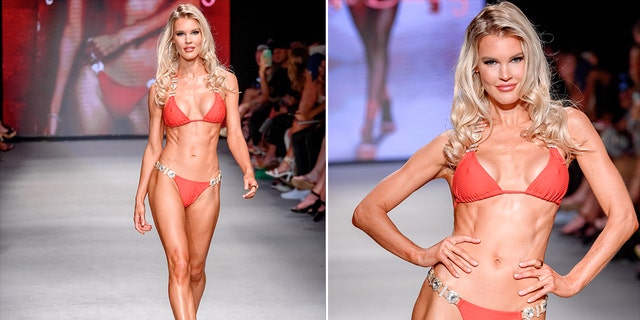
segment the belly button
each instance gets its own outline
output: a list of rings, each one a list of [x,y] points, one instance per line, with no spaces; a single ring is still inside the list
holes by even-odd
[[[497,258],[495,259],[494,260],[494,264],[499,265],[502,263],[501,259]]]

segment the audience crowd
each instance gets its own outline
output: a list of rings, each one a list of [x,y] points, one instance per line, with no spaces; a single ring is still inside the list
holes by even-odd
[[[283,199],[299,201],[290,211],[311,215],[316,222],[325,219],[325,160],[324,141],[326,124],[325,73],[326,67],[325,46],[319,43],[307,44],[301,41],[285,42],[270,40],[256,47],[255,58],[259,69],[255,83],[244,89],[239,106],[244,133],[248,143],[254,169],[258,177],[272,180],[271,187],[279,192]]]
[[[551,53],[554,59],[558,77],[558,92],[565,94],[567,98],[585,111],[598,131],[609,155],[622,175],[636,209],[636,214],[640,214],[640,19],[632,28],[631,33],[633,41],[630,47],[628,57],[619,57],[628,59],[628,69],[621,71],[612,70],[607,61],[601,61],[598,53],[590,50],[576,51],[561,48]],[[570,191],[563,200],[561,206],[561,213],[571,213],[569,220],[564,222],[560,231],[561,235],[577,237],[586,245],[591,243],[603,228],[607,218],[587,182],[583,179],[579,166],[572,164],[571,171]],[[636,277],[640,281],[640,230],[619,250],[616,259],[629,260],[638,264]]]

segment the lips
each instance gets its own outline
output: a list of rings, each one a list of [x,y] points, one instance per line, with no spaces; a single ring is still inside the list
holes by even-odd
[[[516,84],[509,84],[507,85],[500,85],[496,87],[499,91],[504,92],[508,92],[514,90],[516,86]]]
[[[185,47],[184,50],[186,52],[191,52],[195,50],[195,48],[193,47]]]

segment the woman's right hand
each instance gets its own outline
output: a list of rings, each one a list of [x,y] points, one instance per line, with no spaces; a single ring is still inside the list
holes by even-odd
[[[134,226],[136,230],[140,233],[144,235],[144,234],[152,229],[152,226],[146,222],[145,211],[145,206],[136,204],[134,210]]]
[[[435,262],[429,265],[435,265],[440,262],[453,276],[457,278],[459,277],[458,270],[462,270],[467,273],[471,273],[472,267],[476,267],[478,263],[475,259],[468,254],[465,250],[458,246],[458,244],[462,243],[480,244],[480,239],[464,235],[457,236],[449,236],[430,248],[430,250],[435,250]]]

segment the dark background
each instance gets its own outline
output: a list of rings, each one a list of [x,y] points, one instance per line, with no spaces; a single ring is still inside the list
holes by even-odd
[[[231,38],[231,66],[237,75],[241,91],[257,77],[258,69],[254,56],[257,45],[265,43],[270,38],[285,42],[300,41],[310,44],[314,42],[325,43],[326,34],[326,0],[311,0],[243,1],[231,0],[231,18],[230,22]]]
[[[549,42],[552,47],[577,50],[579,51],[592,50],[600,57],[600,62],[602,66],[614,72],[625,72],[628,65],[628,52],[632,43],[631,28],[634,22],[640,18],[640,0],[581,1],[553,0],[514,0],[510,2],[518,6],[529,18],[543,35],[543,41]],[[487,1],[492,4],[497,1]]]

